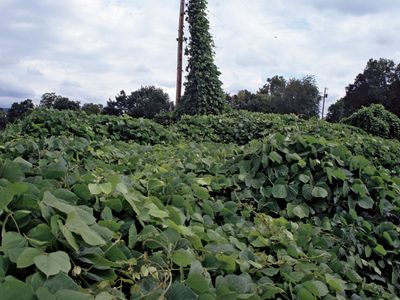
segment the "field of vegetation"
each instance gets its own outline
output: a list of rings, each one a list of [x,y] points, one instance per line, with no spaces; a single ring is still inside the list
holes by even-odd
[[[100,115],[88,115],[82,112],[38,110],[19,122],[10,125],[0,134],[0,224],[2,229],[0,252],[0,299],[38,299],[54,300],[169,299],[173,300],[210,299],[301,299],[399,299],[400,289],[400,142],[370,135],[354,127],[315,120],[304,120],[292,115],[280,115],[240,112],[217,116],[186,116],[175,124],[164,126],[149,120]]]

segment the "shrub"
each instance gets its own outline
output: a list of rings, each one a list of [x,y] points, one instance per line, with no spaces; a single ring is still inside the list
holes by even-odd
[[[343,123],[359,127],[369,133],[386,138],[391,138],[400,139],[400,120],[397,116],[390,112],[385,109],[383,105],[379,104],[374,104],[368,107],[364,107],[353,114],[347,118],[342,120]]]

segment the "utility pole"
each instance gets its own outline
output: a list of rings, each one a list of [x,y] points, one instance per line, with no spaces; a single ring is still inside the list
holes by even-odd
[[[183,46],[184,30],[184,26],[185,4],[185,0],[180,0],[179,24],[178,33],[178,37],[177,42],[178,40],[177,69],[176,94],[176,98],[175,105],[179,105],[181,98],[182,88],[183,58]]]
[[[327,92],[328,90],[329,89],[325,87],[324,91],[323,100],[322,112],[322,116],[321,120],[322,119],[324,118],[325,104],[326,100],[328,96]]]

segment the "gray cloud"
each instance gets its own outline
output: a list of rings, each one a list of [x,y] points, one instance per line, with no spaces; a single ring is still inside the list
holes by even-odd
[[[93,0],[89,1],[73,0],[37,0],[33,1],[17,0],[0,1],[0,18],[4,26],[0,26],[0,64],[2,71],[0,82],[0,104],[33,96],[38,101],[41,94],[51,91],[76,99],[104,103],[122,89],[132,91],[143,85],[157,85],[162,87],[174,98],[178,1],[165,1],[161,6],[159,0],[136,1],[120,0]],[[276,75],[299,77],[309,74],[315,75],[321,89],[326,86],[330,88],[330,102],[344,95],[345,88],[363,69],[368,59],[383,57],[400,60],[397,39],[400,28],[398,0],[300,0],[295,2],[287,0],[253,0],[250,5],[244,0],[219,1],[209,0],[211,27],[216,46],[216,61],[222,73],[221,78],[227,91],[234,92],[244,88],[255,91],[262,86],[267,78]]]

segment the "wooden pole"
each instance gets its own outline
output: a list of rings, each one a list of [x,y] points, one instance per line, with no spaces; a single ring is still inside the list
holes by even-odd
[[[178,44],[177,65],[177,71],[176,92],[176,99],[175,103],[177,107],[178,106],[180,102],[181,99],[182,89],[183,59],[183,46],[184,26],[185,4],[185,0],[180,0],[179,24],[178,33],[178,40],[177,38]]]

